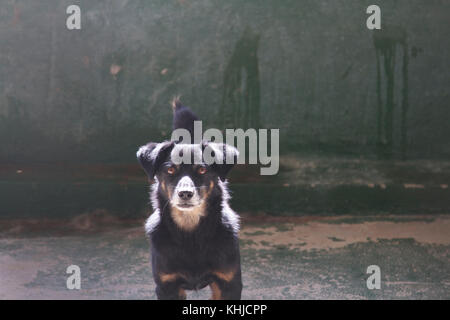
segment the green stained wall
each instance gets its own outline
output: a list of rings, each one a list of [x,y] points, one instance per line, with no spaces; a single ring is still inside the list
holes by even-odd
[[[52,0],[30,1],[3,0],[0,5],[0,161],[4,163],[69,161],[78,162],[132,162],[138,146],[150,140],[158,141],[169,137],[171,116],[168,100],[177,94],[202,117],[206,127],[251,127],[280,128],[281,152],[326,150],[338,153],[349,152],[411,158],[450,158],[450,112],[450,40],[450,2],[446,0],[376,1],[382,11],[382,31],[374,32],[366,28],[366,9],[373,1],[330,0],[260,1],[163,0],[61,1]],[[66,27],[66,7],[76,3],[82,8],[82,30],[69,32]]]

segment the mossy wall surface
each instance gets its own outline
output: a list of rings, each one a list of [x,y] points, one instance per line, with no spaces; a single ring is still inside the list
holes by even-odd
[[[171,117],[168,101],[177,94],[202,117],[205,127],[233,128],[242,127],[280,128],[281,152],[326,150],[335,153],[379,154],[417,158],[448,159],[450,155],[449,96],[450,78],[449,65],[450,3],[446,0],[377,1],[382,11],[382,30],[377,32],[366,29],[366,9],[372,1],[326,0],[270,1],[265,0],[227,1],[196,0],[132,1],[119,0],[109,1],[22,1],[4,0],[0,5],[0,159],[2,163],[70,162],[134,162],[136,147],[150,140],[157,141],[169,138]],[[66,8],[73,3],[81,7],[81,30],[68,30]]]

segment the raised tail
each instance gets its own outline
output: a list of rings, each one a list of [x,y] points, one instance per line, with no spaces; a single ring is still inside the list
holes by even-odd
[[[194,112],[188,107],[182,104],[179,95],[173,99],[171,104],[173,112],[173,130],[180,129],[180,128],[188,130],[191,136],[191,142],[194,138],[194,121],[198,121],[200,120]]]

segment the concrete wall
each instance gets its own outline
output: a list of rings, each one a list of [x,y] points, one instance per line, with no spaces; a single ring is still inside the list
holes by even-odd
[[[138,146],[150,140],[169,138],[171,113],[168,102],[173,95],[182,94],[184,101],[199,113],[209,127],[253,127],[280,128],[282,151],[329,150],[338,153],[346,152],[403,155],[409,158],[449,159],[450,79],[449,64],[450,4],[449,0],[380,0],[383,30],[375,35],[365,27],[367,6],[373,1],[327,0],[270,1],[266,0],[226,1],[195,0],[30,1],[2,0],[0,7],[0,162],[26,162],[80,161],[89,162],[132,162]],[[82,30],[69,32],[66,27],[66,7],[77,3],[82,9]]]

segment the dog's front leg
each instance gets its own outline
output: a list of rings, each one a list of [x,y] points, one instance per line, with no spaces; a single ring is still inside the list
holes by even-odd
[[[156,295],[159,300],[182,300],[186,299],[186,295],[185,291],[181,286],[180,275],[173,273],[169,274],[159,274],[156,280]]]
[[[182,300],[186,299],[186,295],[185,290],[181,288],[179,284],[175,283],[166,283],[162,284],[157,284],[156,289],[157,300]]]
[[[212,282],[210,284],[212,295],[211,300],[240,300],[241,298],[242,286],[241,273],[239,269],[237,272],[229,272],[225,273],[221,272],[215,272],[215,280]]]

